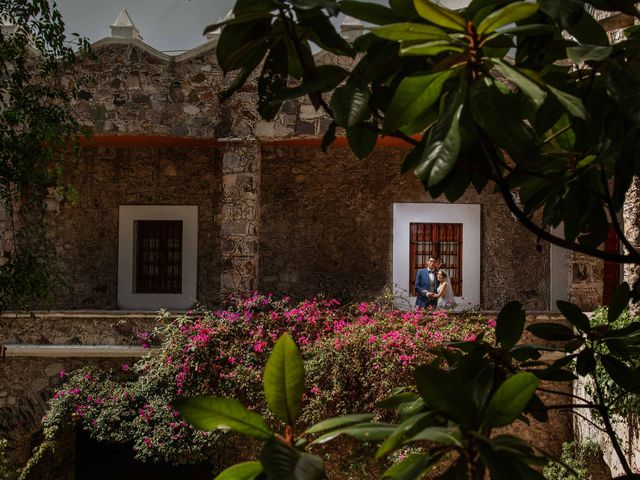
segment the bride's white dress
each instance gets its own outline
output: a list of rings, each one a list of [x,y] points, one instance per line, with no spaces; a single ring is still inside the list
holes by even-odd
[[[455,304],[455,301],[451,286],[448,282],[443,282],[439,287],[439,293],[441,288],[446,288],[444,293],[445,294],[438,298],[437,303],[437,307],[442,308],[451,306]]]

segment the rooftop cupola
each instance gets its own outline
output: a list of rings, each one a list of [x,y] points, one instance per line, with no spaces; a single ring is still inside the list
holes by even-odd
[[[143,40],[138,29],[135,25],[126,9],[122,9],[114,22],[111,26],[111,36],[113,37],[134,39]]]

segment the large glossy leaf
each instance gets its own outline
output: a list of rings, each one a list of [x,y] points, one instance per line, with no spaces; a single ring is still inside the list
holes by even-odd
[[[214,480],[254,480],[263,471],[261,463],[256,461],[251,461],[249,462],[245,462],[234,465],[226,469],[217,476],[216,476]]]
[[[580,376],[584,376],[590,374],[595,370],[596,366],[596,360],[593,352],[594,351],[588,348],[584,348],[578,355],[576,361],[576,371]]]
[[[331,106],[334,120],[338,126],[347,127],[352,127],[364,120],[369,113],[369,103],[370,93],[367,88],[360,88],[350,85],[346,85],[335,90],[331,99]]]
[[[410,45],[406,47],[403,46],[400,51],[400,54],[404,56],[434,56],[444,52],[463,52],[465,48],[455,44],[448,40],[436,40],[428,42]]]
[[[335,65],[319,65],[316,70],[316,76],[312,79],[307,79],[300,85],[294,88],[290,88],[275,96],[273,101],[277,102],[299,97],[314,92],[324,92],[332,90],[346,78],[349,74],[345,69]]]
[[[572,116],[585,120],[587,119],[588,114],[581,99],[572,95],[555,88],[548,84],[547,87],[550,92],[559,102]]]
[[[308,429],[307,429],[305,433],[316,433],[327,430],[344,426],[349,424],[365,422],[371,420],[374,416],[371,414],[354,414],[326,419],[315,424]]]
[[[575,338],[575,335],[571,329],[563,325],[555,323],[548,323],[544,322],[530,325],[527,328],[531,333],[540,338],[553,341],[566,341]]]
[[[633,370],[622,361],[610,355],[600,355],[600,361],[611,378],[614,382],[627,391],[634,391],[640,384],[637,372]]]
[[[505,380],[496,391],[492,397],[487,408],[483,422],[485,425],[498,427],[511,424],[523,411],[536,391],[539,381],[534,374],[522,372],[514,375]]]
[[[195,396],[197,397],[182,398],[172,402],[172,407],[179,411],[185,420],[192,425],[203,430],[224,429],[231,429],[247,436],[263,440],[267,439],[273,436],[264,419],[257,413],[248,411],[240,402],[234,399],[208,396]]]
[[[306,453],[302,453],[286,444],[279,439],[273,438],[265,443],[260,458],[263,468],[269,479],[288,480],[320,480],[325,478],[325,470],[323,460],[319,457]]]
[[[389,107],[385,113],[384,128],[384,132],[391,132],[407,124],[421,113],[427,110],[439,99],[443,84],[449,78],[456,72],[452,70],[445,70],[445,71],[433,74],[407,76],[400,83],[393,98]]]
[[[534,135],[532,131],[524,122],[520,112],[514,110],[512,105],[515,95],[508,92],[504,93],[489,79],[482,79],[474,82],[470,90],[470,98],[473,117],[481,127],[498,146],[505,149],[510,155],[517,157],[529,151],[533,146]]]
[[[294,424],[300,410],[304,385],[304,368],[300,352],[292,338],[286,332],[279,339],[274,346],[265,366],[263,383],[265,398],[269,408],[276,418],[290,425]]]
[[[391,9],[385,6],[374,3],[350,0],[343,0],[339,2],[340,9],[347,15],[376,25],[382,25],[399,22],[401,20],[396,17]]]
[[[460,119],[462,114],[463,104],[454,104],[449,106],[449,110],[436,124],[432,129],[430,139],[425,149],[420,162],[414,170],[415,174],[419,178],[429,187],[436,185],[442,181],[449,173],[453,168],[457,160],[460,151],[461,141]]]
[[[505,350],[511,349],[518,341],[521,337],[523,332],[526,318],[521,304],[515,300],[506,304],[501,310],[497,317],[495,335],[496,333],[496,342]]]
[[[516,84],[521,91],[530,98],[538,109],[544,102],[547,93],[531,79],[516,68],[509,65],[499,60],[493,59],[492,61],[497,69],[510,81]]]
[[[430,420],[430,414],[426,413],[420,413],[411,416],[404,420],[391,435],[389,435],[379,447],[376,453],[376,458],[380,458],[400,446],[406,435],[411,435],[411,433],[417,428],[421,431],[420,424],[426,420]]]
[[[576,63],[592,61],[599,62],[609,57],[613,51],[613,47],[609,46],[589,45],[581,45],[579,46],[567,47],[567,56]]]
[[[327,16],[320,9],[314,9],[309,12],[298,12],[298,16],[299,22],[311,40],[325,50],[339,55],[354,56],[355,52],[349,43],[338,32]]]
[[[452,372],[444,371],[429,365],[424,365],[419,367],[415,371],[414,376],[418,389],[421,394],[425,404],[435,410],[443,412],[447,414],[453,419],[465,426],[472,425],[477,421],[477,410],[470,393],[465,386],[456,378]]]
[[[272,46],[264,63],[262,73],[258,81],[258,111],[262,118],[270,120],[274,118],[280,109],[282,102],[274,103],[272,100],[278,93],[286,89],[288,78],[288,58],[286,46],[284,42],[280,42]]]
[[[564,0],[560,1],[556,0],[539,0],[540,10],[555,20],[565,29],[572,26],[578,22],[584,13],[584,2],[580,0]]]
[[[225,26],[222,31],[216,49],[216,54],[219,65],[225,73],[243,67],[249,55],[255,53],[256,49],[266,52],[265,48],[269,37],[269,29],[271,24],[269,18],[260,18],[251,22],[229,25]]]
[[[373,150],[377,141],[377,133],[373,128],[369,128],[366,126],[355,126],[346,128],[347,139],[351,150],[361,159],[362,159],[369,155]]]
[[[606,45],[610,44],[607,34],[601,24],[585,11],[583,13],[577,22],[573,26],[567,27],[567,31],[577,39],[581,44]]]
[[[439,457],[434,457],[424,454],[412,454],[390,468],[383,474],[382,479],[395,480],[411,480],[420,479],[432,469]]]
[[[405,442],[408,443],[418,441],[428,441],[448,445],[462,446],[459,430],[443,427],[434,426],[432,427],[428,427],[413,435],[407,438]]]
[[[607,315],[608,322],[610,323],[616,320],[622,313],[627,306],[631,297],[631,292],[628,284],[624,282],[616,288],[609,303]]]
[[[418,14],[423,18],[436,25],[456,31],[462,32],[466,31],[467,23],[465,19],[455,12],[439,5],[429,0],[414,0],[414,6]]]
[[[394,432],[397,426],[383,423],[362,423],[339,429],[324,434],[315,439],[311,444],[322,444],[332,440],[341,435],[346,435],[361,441],[377,441],[385,439]]]
[[[538,11],[538,4],[523,1],[512,3],[488,15],[477,27],[477,34],[482,35],[489,34],[506,25],[520,21],[530,17]]]
[[[374,28],[370,31],[377,36],[388,40],[397,41],[421,41],[444,40],[452,40],[447,32],[435,26],[416,23],[396,23]]]
[[[582,312],[580,308],[573,304],[565,301],[561,300],[557,302],[557,305],[562,314],[579,330],[585,332],[589,332],[591,329],[589,318]]]

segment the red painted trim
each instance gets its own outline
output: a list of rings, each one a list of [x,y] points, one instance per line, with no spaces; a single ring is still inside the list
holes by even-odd
[[[95,135],[88,138],[82,137],[79,142],[80,146],[86,148],[109,147],[152,147],[161,148],[182,147],[211,148],[220,146],[220,141],[209,139],[195,138],[175,137],[159,135]]]
[[[79,145],[84,148],[113,147],[127,148],[132,147],[177,148],[216,148],[227,143],[216,140],[205,138],[176,137],[160,135],[95,135],[88,138],[84,137],[80,138]],[[263,139],[258,139],[260,144],[274,146],[305,146],[320,147],[322,138],[309,137],[307,138]],[[378,137],[377,147],[402,147],[407,148],[412,147],[406,141],[393,137]],[[337,137],[333,146],[343,147],[348,145],[347,137]],[[419,140],[418,135],[413,138]]]

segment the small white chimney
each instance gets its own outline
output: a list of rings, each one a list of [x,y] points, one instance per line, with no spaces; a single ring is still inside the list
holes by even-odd
[[[113,37],[134,39],[143,40],[138,29],[134,24],[126,9],[122,9],[115,21],[111,26],[111,36]]]

